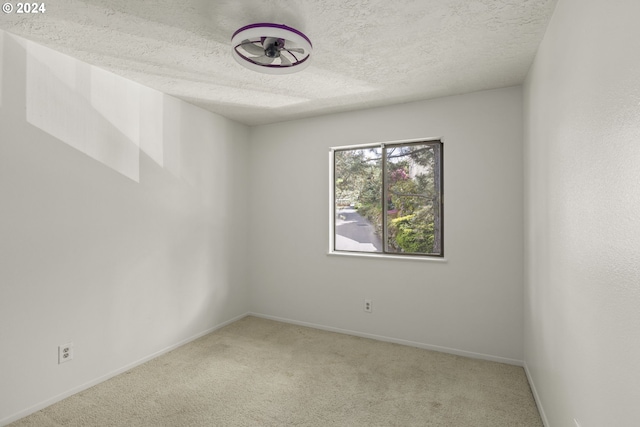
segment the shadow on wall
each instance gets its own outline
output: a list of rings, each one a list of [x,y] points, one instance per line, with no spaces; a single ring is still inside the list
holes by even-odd
[[[167,169],[176,177],[180,177],[179,159],[166,163],[165,151],[175,156],[180,154],[178,138],[168,138],[164,128],[165,116],[174,116],[176,123],[180,118],[179,103],[171,102],[172,98],[158,91],[148,88],[35,43],[0,32],[2,48],[0,52],[2,58],[16,67],[11,74],[25,76],[23,81],[11,80],[14,91],[24,89],[25,106],[18,105],[15,111],[27,113],[23,120],[136,182],[140,181],[140,150],[158,165]],[[2,92],[0,92],[0,108],[2,105]],[[164,110],[174,108],[173,112]]]

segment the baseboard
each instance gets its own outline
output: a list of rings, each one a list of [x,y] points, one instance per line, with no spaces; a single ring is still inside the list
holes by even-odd
[[[332,327],[311,323],[257,313],[251,312],[249,315],[266,319],[328,331],[388,342],[435,351],[467,357],[519,366],[523,366],[523,360],[513,359],[490,355],[434,345],[372,334]]]
[[[526,375],[528,381],[534,397],[535,402],[539,412],[544,426],[546,427],[550,427],[550,425],[547,418],[534,382],[527,365],[525,360],[523,365]]]
[[[131,369],[149,361],[208,334],[245,317],[250,314],[245,313],[217,325],[213,327],[181,341],[158,351],[97,378],[46,400],[8,417],[0,420],[0,426],[5,426],[62,400],[68,397],[85,390]]]

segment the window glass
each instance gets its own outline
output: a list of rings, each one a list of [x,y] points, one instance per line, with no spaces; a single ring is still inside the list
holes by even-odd
[[[362,149],[335,151],[335,250],[363,252],[381,252],[383,248],[382,239],[382,223],[383,219],[382,210],[382,147]]]
[[[333,161],[334,173],[334,251],[342,251],[437,256],[443,256],[442,197],[442,143],[438,141],[384,144],[360,148],[334,149]]]

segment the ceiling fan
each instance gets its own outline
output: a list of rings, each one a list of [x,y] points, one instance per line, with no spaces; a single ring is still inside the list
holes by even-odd
[[[296,72],[306,68],[309,64],[313,47],[308,37],[300,31],[282,24],[264,23],[258,23],[245,26],[237,30],[232,37],[232,55],[237,62],[249,69],[267,74],[287,74]]]

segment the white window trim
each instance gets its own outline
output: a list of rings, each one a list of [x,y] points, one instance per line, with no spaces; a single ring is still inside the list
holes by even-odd
[[[389,259],[408,261],[434,262],[441,263],[448,263],[448,258],[413,255],[396,255],[381,253],[356,252],[338,251],[332,250],[330,249],[327,253],[328,256],[340,256],[353,257],[366,258]]]

